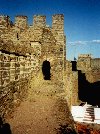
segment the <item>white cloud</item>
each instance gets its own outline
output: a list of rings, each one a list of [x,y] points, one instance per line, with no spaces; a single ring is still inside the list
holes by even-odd
[[[87,41],[76,41],[72,42],[68,42],[68,45],[86,45],[87,43]]]
[[[100,44],[100,40],[92,40],[90,41],[79,41],[69,42],[66,44],[71,45],[82,45],[95,44],[93,43],[97,44]]]
[[[93,43],[97,43],[100,44],[100,40],[92,40]]]

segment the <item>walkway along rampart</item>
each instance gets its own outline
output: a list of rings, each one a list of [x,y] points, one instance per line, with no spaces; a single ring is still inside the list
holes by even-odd
[[[100,73],[100,59],[92,59],[90,55],[81,55],[76,62],[66,61],[66,37],[64,33],[64,18],[63,14],[57,14],[52,16],[52,25],[51,27],[46,24],[46,16],[38,15],[34,15],[33,25],[28,25],[27,20],[28,20],[27,16],[15,16],[15,23],[12,23],[9,16],[0,15],[0,112],[1,116],[7,115],[12,112],[15,107],[19,105],[22,100],[28,96],[29,83],[32,77],[36,76],[39,70],[43,79],[47,79],[51,81],[55,84],[59,85],[59,89],[63,89],[67,99],[69,106],[74,105],[79,105],[83,101],[88,101],[91,103],[93,102],[91,101],[97,99],[94,104],[100,104],[99,96],[97,98],[96,95],[100,93],[99,89]],[[44,67],[48,64],[48,68]],[[96,87],[99,90],[95,90]],[[95,98],[94,98],[93,94],[95,94]],[[90,95],[91,99],[89,100]],[[47,71],[43,70],[47,69]],[[48,76],[49,73],[49,78]]]

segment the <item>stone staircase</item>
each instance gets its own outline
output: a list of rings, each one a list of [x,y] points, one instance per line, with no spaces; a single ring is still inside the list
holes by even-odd
[[[94,107],[92,105],[86,104],[85,112],[83,120],[83,122],[88,122],[86,123],[90,122],[90,123],[94,122]]]

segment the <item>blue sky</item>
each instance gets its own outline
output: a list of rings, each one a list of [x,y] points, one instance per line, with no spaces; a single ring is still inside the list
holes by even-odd
[[[64,14],[64,19],[65,34],[67,37],[67,44],[66,42],[67,50],[67,58],[73,60],[73,58],[78,56],[78,54],[83,53],[89,53],[93,54],[94,57],[100,57],[100,12],[100,0],[0,0],[0,14],[2,14],[9,15],[12,21],[14,21],[14,17],[17,15],[24,15],[28,16],[28,20],[29,24],[32,24],[33,19],[33,15],[38,14],[46,15],[47,21],[47,25],[48,23],[51,27],[52,21],[52,15],[55,14]]]

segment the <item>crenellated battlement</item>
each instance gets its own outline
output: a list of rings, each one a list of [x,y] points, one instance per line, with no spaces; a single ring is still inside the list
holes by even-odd
[[[57,31],[58,30],[62,31],[64,28],[64,15],[62,14],[56,14],[52,16],[52,29],[53,29]],[[28,17],[23,15],[17,15],[15,18],[14,26],[21,29],[25,29],[29,26],[28,21]],[[46,27],[47,23],[46,25],[46,16],[44,15],[34,15],[33,18],[33,25],[31,26],[43,28]],[[10,22],[10,17],[6,15],[0,15],[0,27],[6,28],[6,26],[7,28],[9,24],[10,26],[11,20]]]
[[[12,53],[20,55],[25,55],[26,57],[26,53],[31,54],[33,54],[32,59],[33,63],[31,64],[35,66],[34,68],[40,68],[42,65],[44,61],[48,59],[51,63],[52,67],[52,71],[50,72],[56,72],[52,77],[51,79],[57,79],[59,82],[59,78],[62,82],[63,78],[63,74],[65,65],[65,59],[66,55],[65,50],[65,44],[66,46],[64,31],[64,15],[62,14],[56,14],[52,16],[52,27],[47,27],[46,20],[46,16],[44,15],[34,15],[33,20],[33,25],[31,26],[28,25],[28,17],[23,15],[18,15],[15,17],[15,21],[14,24],[8,28],[6,24],[10,24],[10,17],[8,16],[1,16],[1,22],[5,22],[4,23],[0,23],[4,26],[4,29],[0,30],[0,35],[1,33],[0,39],[4,41],[5,43],[6,44],[1,43],[0,51],[1,50],[3,50],[8,53],[12,54]],[[57,69],[55,68],[55,64],[59,64],[58,65]],[[31,50],[31,45],[34,48],[32,49]]]
[[[28,94],[35,93],[38,95],[42,93],[41,86],[45,83],[45,80],[50,80],[46,82],[50,88],[50,93],[52,91],[51,83],[53,84],[53,88],[57,85],[57,90],[53,89],[53,93],[49,96],[52,97],[59,93],[65,96],[68,101],[69,109],[73,105],[79,105],[81,101],[79,99],[79,92],[82,87],[82,97],[86,87],[83,85],[89,84],[88,87],[91,87],[93,82],[100,81],[100,67],[99,65],[100,59],[91,59],[91,56],[86,54],[84,55],[80,55],[77,61],[69,62],[71,61],[66,61],[66,37],[64,34],[64,14],[56,14],[52,16],[52,26],[47,26],[46,21],[46,16],[42,15],[34,15],[32,27],[28,25],[28,17],[21,15],[16,15],[14,25],[11,21],[9,16],[5,15],[0,15],[0,102],[1,100],[0,107],[0,116],[6,115],[12,111],[23,99],[28,97]],[[49,89],[45,90],[45,85],[43,88],[43,94],[48,92]],[[83,77],[83,83],[81,82]],[[32,91],[30,89],[32,85]],[[84,96],[88,96],[85,93]],[[98,90],[96,89],[98,95]],[[100,104],[100,101],[97,103]],[[86,100],[88,99],[84,97]]]

